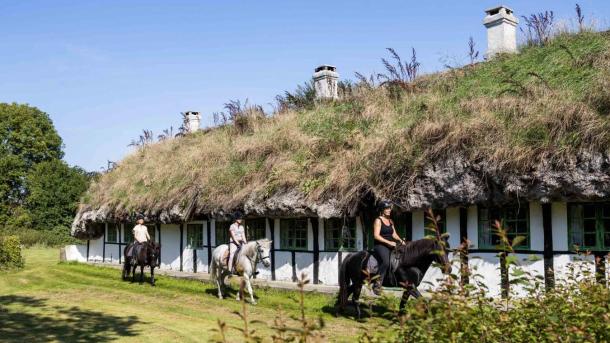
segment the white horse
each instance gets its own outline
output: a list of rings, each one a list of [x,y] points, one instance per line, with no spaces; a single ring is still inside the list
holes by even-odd
[[[261,240],[249,242],[242,246],[238,254],[234,257],[235,261],[235,268],[238,275],[242,276],[245,281],[246,287],[250,295],[251,304],[256,304],[253,296],[253,292],[250,280],[256,271],[257,262],[262,262],[265,267],[269,267],[271,263],[270,258],[270,252],[272,241],[267,239],[261,239]],[[223,299],[222,290],[225,286],[224,280],[226,276],[230,275],[230,269],[227,265],[226,260],[226,254],[228,254],[228,244],[222,244],[213,250],[210,268],[211,279],[216,282],[218,289],[218,298]],[[237,300],[240,301],[240,295],[238,291]]]

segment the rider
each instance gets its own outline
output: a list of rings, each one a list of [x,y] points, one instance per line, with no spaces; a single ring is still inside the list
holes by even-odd
[[[391,252],[396,246],[398,241],[399,242],[404,245],[405,243],[396,232],[394,224],[391,218],[391,214],[392,206],[390,202],[382,201],[379,206],[379,217],[375,219],[373,226],[374,244],[374,255],[379,264],[379,279],[375,286],[378,289],[383,283],[390,265],[390,256]]]
[[[134,226],[133,230],[134,246],[132,249],[135,253],[136,257],[139,252],[142,245],[149,241],[150,241],[150,236],[147,228],[144,224],[143,218],[139,218],[137,221],[137,225]]]
[[[245,231],[243,224],[243,216],[240,212],[236,212],[234,216],[234,220],[233,224],[229,228],[230,239],[229,246],[229,254],[228,269],[233,273],[235,273],[233,261],[236,252],[242,245],[247,243]]]

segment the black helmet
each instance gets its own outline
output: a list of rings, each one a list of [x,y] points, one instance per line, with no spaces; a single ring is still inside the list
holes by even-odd
[[[380,212],[386,209],[391,208],[392,208],[392,203],[388,201],[380,201],[377,207],[379,212]]]
[[[240,211],[235,211],[232,216],[233,217],[233,221],[240,220],[238,219],[243,219],[244,216],[242,212]]]

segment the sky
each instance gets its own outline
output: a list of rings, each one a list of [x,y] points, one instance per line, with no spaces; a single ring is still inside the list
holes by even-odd
[[[354,79],[355,71],[366,75],[384,71],[379,59],[388,56],[385,49],[391,47],[406,59],[414,47],[423,72],[428,73],[444,69],[444,65],[460,65],[467,61],[468,38],[472,36],[482,56],[486,48],[486,32],[482,22],[485,9],[500,4],[498,0],[460,1],[170,1],[78,1],[46,1],[0,0],[0,102],[28,103],[48,113],[64,142],[66,162],[99,172],[109,161],[118,161],[132,150],[127,145],[147,128],[157,135],[172,125],[175,129],[181,125],[181,112],[192,110],[202,113],[202,127],[213,125],[212,113],[223,110],[223,104],[232,99],[246,100],[269,108],[276,96],[311,79],[314,68],[321,64],[335,64],[342,79]],[[524,1],[504,1],[519,16],[552,9],[557,19],[573,19],[575,2],[551,0]],[[579,1],[587,19],[595,18],[600,27],[609,27],[610,0]]]

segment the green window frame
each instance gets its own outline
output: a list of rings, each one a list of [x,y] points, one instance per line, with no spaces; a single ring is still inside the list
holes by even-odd
[[[187,249],[199,249],[204,247],[203,240],[203,224],[199,223],[195,223],[191,224],[187,224]]]
[[[118,241],[118,234],[120,230],[120,224],[118,223],[108,223],[107,225],[106,242],[111,243],[117,243]]]
[[[289,219],[280,219],[280,249],[301,250],[307,250],[308,246],[308,239],[307,235],[308,229],[308,224],[307,219],[299,218],[293,218]]]
[[[133,228],[134,228],[136,224],[134,223],[127,223],[123,224],[123,243],[130,243],[134,241],[133,232]]]
[[[433,214],[438,217],[440,216],[440,219],[438,223],[439,228],[441,232],[440,233],[442,234],[447,232],[446,229],[446,211],[445,209],[439,210],[434,210],[433,208]],[[424,235],[427,236],[434,236],[435,234],[433,229],[432,228],[432,221],[428,218],[427,211],[424,214]]]
[[[351,218],[340,218],[329,218],[324,221],[324,235],[325,239],[324,244],[324,250],[335,251],[356,251],[356,218],[351,217]]]
[[[569,246],[573,248],[577,244],[581,249],[592,250],[610,250],[610,202],[600,202],[596,203],[568,203],[568,224]]]
[[[478,206],[478,242],[480,248],[489,249],[495,249],[500,243],[499,238],[494,232],[493,224],[495,220],[499,220],[507,231],[507,236],[511,242],[518,236],[522,236],[525,238],[522,243],[513,248],[527,250],[530,248],[530,230],[529,205],[525,202],[524,204],[504,206],[502,207],[492,207]]]
[[[252,219],[247,219],[245,223],[246,229],[246,234],[248,241],[262,239],[266,238],[266,218],[254,218]]]
[[[229,242],[229,230],[231,223],[232,222],[226,221],[216,221],[215,224],[215,242],[216,246],[218,246],[222,244],[228,244]]]
[[[153,224],[145,224],[145,225],[147,228],[148,234],[149,232],[150,239],[152,242],[156,242],[156,226]]]

